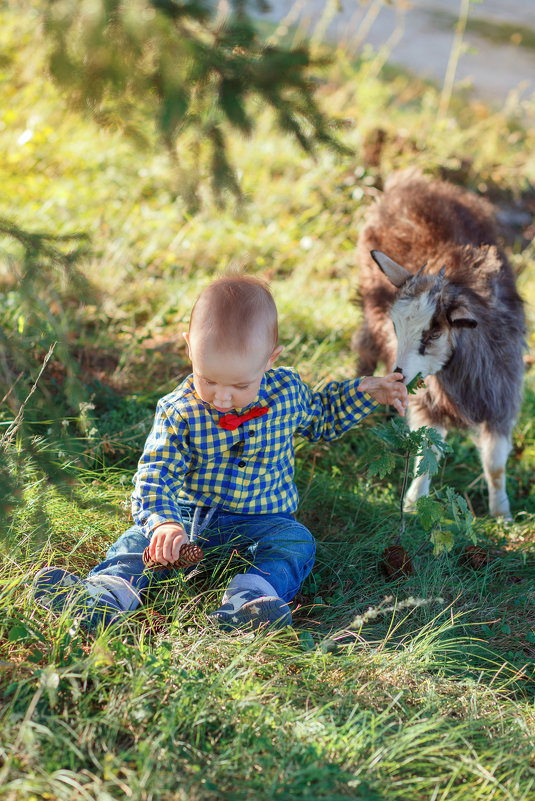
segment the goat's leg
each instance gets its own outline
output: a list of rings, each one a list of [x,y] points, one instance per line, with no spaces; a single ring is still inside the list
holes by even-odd
[[[489,506],[490,516],[501,517],[507,520],[512,520],[509,502],[506,490],[506,461],[512,446],[511,436],[498,433],[489,429],[486,425],[482,425],[476,442],[479,452],[489,493]]]
[[[425,473],[420,475],[416,475],[410,485],[405,497],[404,504],[404,510],[407,512],[413,512],[416,508],[416,503],[419,498],[429,494],[430,486],[430,478],[429,474]],[[422,410],[411,409],[409,405],[408,423],[411,430],[415,430],[425,425],[433,428],[439,435],[444,440],[448,429],[437,425],[429,426],[429,422]],[[416,473],[422,457],[417,457],[415,463],[415,473]],[[436,448],[432,448],[439,458],[440,454]]]

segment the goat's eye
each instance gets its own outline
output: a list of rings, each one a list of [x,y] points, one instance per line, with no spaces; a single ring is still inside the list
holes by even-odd
[[[439,329],[432,331],[427,331],[422,334],[419,350],[419,355],[424,355],[427,347],[432,342],[436,340],[441,337],[442,331]]]

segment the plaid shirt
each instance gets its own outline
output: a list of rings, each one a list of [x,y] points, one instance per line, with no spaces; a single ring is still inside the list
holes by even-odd
[[[311,392],[294,369],[282,367],[265,371],[256,401],[241,411],[246,411],[254,405],[269,406],[269,413],[247,422],[231,432],[217,425],[222,414],[200,399],[195,392],[191,375],[172,392],[159,401],[152,429],[148,437],[134,479],[135,489],[132,495],[132,509],[135,522],[149,535],[156,526],[167,521],[181,522],[180,502],[217,507],[234,513],[292,513],[297,509],[298,495],[294,480],[294,458],[293,435],[298,434],[312,441],[333,440],[355,425],[378,405],[369,395],[358,391],[359,378],[330,383],[322,392]]]

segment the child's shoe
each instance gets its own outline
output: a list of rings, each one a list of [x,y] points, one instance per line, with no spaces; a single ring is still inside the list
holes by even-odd
[[[280,598],[275,596],[259,596],[257,590],[246,589],[230,595],[225,593],[221,607],[209,615],[209,619],[225,630],[231,630],[241,628],[246,628],[254,630],[264,627],[282,628],[291,624],[292,618],[290,607]]]
[[[60,568],[52,567],[42,568],[36,575],[33,584],[33,594],[39,604],[55,612],[60,612],[66,607],[74,617],[79,618],[81,624],[88,629],[95,628],[100,622],[107,626],[124,616],[124,612],[112,593],[95,586],[73,574]]]

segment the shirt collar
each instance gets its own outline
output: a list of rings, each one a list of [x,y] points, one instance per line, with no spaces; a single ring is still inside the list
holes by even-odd
[[[260,402],[269,400],[269,394],[267,386],[266,371],[263,376],[261,382],[257,395],[251,403],[244,407],[240,407],[229,409],[228,412],[219,412],[215,409],[209,403],[202,400],[195,390],[192,373],[188,378],[191,385],[191,389],[195,397],[201,405],[208,410],[221,416],[226,413],[233,413],[241,414],[245,413]]]

